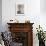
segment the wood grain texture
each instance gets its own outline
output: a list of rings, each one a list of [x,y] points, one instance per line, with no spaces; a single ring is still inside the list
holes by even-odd
[[[33,46],[33,30],[31,29],[33,29],[32,25],[34,24],[32,23],[6,23],[9,25],[8,29],[9,27],[9,32],[10,30],[13,34],[14,31],[14,33],[19,32],[27,32],[28,34],[28,39],[27,37],[28,41],[27,39],[28,43],[28,46]],[[15,36],[14,37],[15,39]],[[26,44],[26,46],[27,46],[27,45]]]

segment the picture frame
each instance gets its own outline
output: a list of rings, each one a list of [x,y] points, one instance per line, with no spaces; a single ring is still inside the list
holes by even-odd
[[[16,3],[16,15],[24,15],[24,3]]]

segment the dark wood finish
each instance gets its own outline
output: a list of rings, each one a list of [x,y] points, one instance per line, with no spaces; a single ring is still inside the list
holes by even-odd
[[[33,29],[32,31],[33,26],[32,28],[33,23],[6,23],[9,25],[8,29],[9,27],[9,32],[10,30],[13,34],[14,31],[14,33],[19,32],[28,32],[28,46],[33,46]]]

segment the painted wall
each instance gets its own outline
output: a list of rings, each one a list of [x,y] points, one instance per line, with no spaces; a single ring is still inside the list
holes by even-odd
[[[16,19],[20,21],[18,22],[24,22],[26,20],[30,20],[30,22],[37,23],[39,23],[40,19],[39,14],[40,16],[40,0],[39,1],[35,0],[36,1],[32,0],[19,0],[21,1],[17,0],[18,1],[14,0],[2,0],[2,22],[4,27],[8,21],[11,19]],[[24,8],[25,14],[20,16],[18,14],[18,17],[15,13],[16,6],[15,8],[16,2],[20,2],[24,3],[25,9]],[[6,29],[5,27],[3,28]],[[38,20],[38,21],[37,22],[37,20]]]
[[[2,31],[2,0],[0,0],[0,31]]]
[[[33,28],[33,44],[34,46],[38,46],[38,40],[36,36],[36,26],[37,28],[40,23],[41,25],[42,26],[44,30],[46,30],[45,26],[46,28],[46,21],[45,23],[46,18],[46,14],[44,14],[44,11],[43,13],[41,9],[44,5],[42,7],[42,2],[39,1],[41,0],[2,0],[2,19],[3,31],[7,31],[8,29],[8,27],[7,22],[12,19],[15,20],[16,19],[20,22],[25,22],[25,20],[30,20],[31,23],[34,23]],[[16,7],[16,3],[20,2],[18,3],[24,3],[25,8],[24,9],[24,13],[25,11],[24,15],[19,16],[18,14],[18,16],[14,13],[17,13],[15,11]]]
[[[40,23],[43,28],[44,31],[46,31],[46,20],[45,22],[46,18],[46,0],[40,0]]]

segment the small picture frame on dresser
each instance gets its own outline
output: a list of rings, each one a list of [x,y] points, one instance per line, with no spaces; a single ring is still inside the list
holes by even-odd
[[[16,15],[24,15],[24,3],[16,3],[16,10],[15,8],[16,12]]]

